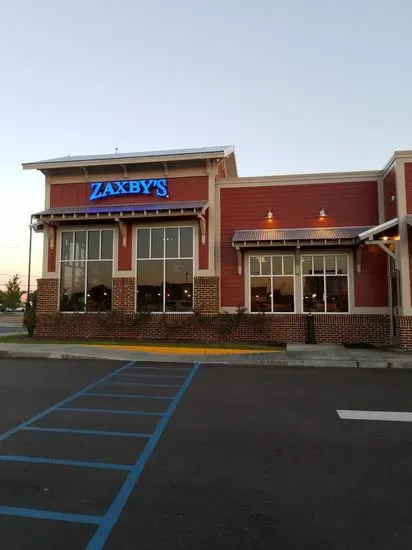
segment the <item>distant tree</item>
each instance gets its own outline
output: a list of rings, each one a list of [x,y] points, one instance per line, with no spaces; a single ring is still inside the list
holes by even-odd
[[[13,310],[20,305],[21,294],[22,295],[20,278],[18,274],[15,274],[6,284],[6,290],[3,294],[2,301],[3,305]]]
[[[0,304],[4,305],[3,304],[4,296],[4,293],[1,289],[0,292]]]

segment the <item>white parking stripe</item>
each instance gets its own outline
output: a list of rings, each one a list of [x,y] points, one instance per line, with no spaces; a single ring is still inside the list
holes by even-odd
[[[364,420],[387,421],[412,422],[412,412],[400,412],[388,411],[346,410],[337,410],[338,415],[341,419],[350,420]]]

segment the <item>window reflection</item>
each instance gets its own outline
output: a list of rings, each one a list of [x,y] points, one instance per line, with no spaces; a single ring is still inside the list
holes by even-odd
[[[178,228],[167,228],[166,231],[166,257],[171,258],[178,258],[178,236],[179,232]]]
[[[61,259],[64,260],[69,260],[73,259],[73,249],[74,233],[72,232],[62,232],[62,238]]]
[[[87,268],[87,302],[87,309],[91,311],[103,311],[111,309],[112,283],[112,261],[89,261]]]
[[[61,250],[60,311],[103,311],[111,309],[113,256],[113,230],[97,231],[91,231],[62,232]],[[103,253],[108,259],[102,262]]]
[[[100,243],[100,231],[90,231],[88,237],[88,259],[99,259]]]
[[[185,312],[193,310],[193,227],[172,227],[164,228],[138,229],[138,247],[137,270],[137,311],[152,311]]]
[[[251,312],[271,312],[271,282],[270,277],[251,277],[250,282],[250,292]]]
[[[61,294],[60,307],[61,311],[83,311],[85,304],[85,271],[86,269],[85,262],[75,261],[68,262],[63,262],[61,268]]]
[[[75,231],[75,240],[74,255],[74,259],[79,260],[85,260],[86,258],[86,239],[87,235],[86,231]]]
[[[138,229],[138,236],[137,243],[138,247],[137,254],[138,258],[150,258],[150,229]]]
[[[191,311],[193,302],[193,262],[190,260],[166,260],[166,311]]]
[[[138,311],[149,311],[147,312],[163,311],[163,260],[146,260],[137,263],[137,307]]]
[[[295,312],[294,295],[294,256],[273,255],[271,256],[250,256],[250,307],[252,312]]]
[[[303,310],[306,312],[349,312],[348,293],[347,260],[347,256],[343,255],[333,255],[329,254],[324,256],[304,256],[302,264],[303,282]],[[311,275],[312,271],[308,267],[313,263],[315,275]]]
[[[324,278],[319,276],[314,276],[310,277],[304,277],[303,296],[304,312],[324,312]]]
[[[160,229],[151,229],[151,258],[164,258],[164,228]]]
[[[347,276],[335,276],[333,277],[326,277],[327,312],[348,312],[348,299]]]
[[[113,233],[114,232],[105,230],[101,232],[101,259],[112,259],[113,257]]]
[[[291,277],[273,277],[273,312],[294,312],[294,279]]]

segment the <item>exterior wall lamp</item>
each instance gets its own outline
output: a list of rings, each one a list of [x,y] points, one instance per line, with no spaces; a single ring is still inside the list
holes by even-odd
[[[324,208],[321,208],[320,212],[319,210],[319,217],[322,218],[326,217],[327,215],[327,214]]]
[[[275,218],[274,217],[273,212],[269,209],[266,215],[266,220],[271,221]]]

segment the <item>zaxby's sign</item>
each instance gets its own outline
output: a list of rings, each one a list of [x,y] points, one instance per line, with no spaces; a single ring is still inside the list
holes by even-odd
[[[91,183],[91,192],[89,196],[89,200],[92,201],[120,195],[153,195],[158,197],[167,198],[168,196],[168,190],[167,179],[144,179],[140,180],[129,180],[119,181],[97,182]]]

